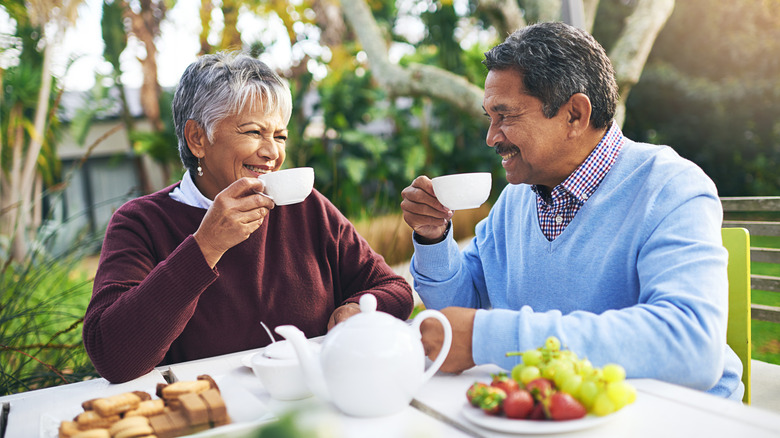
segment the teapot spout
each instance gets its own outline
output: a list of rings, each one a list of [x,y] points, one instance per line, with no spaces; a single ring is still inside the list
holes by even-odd
[[[318,397],[326,401],[331,400],[326,384],[319,356],[311,347],[307,339],[302,331],[293,325],[282,325],[275,328],[276,332],[291,343],[297,356],[309,389]]]

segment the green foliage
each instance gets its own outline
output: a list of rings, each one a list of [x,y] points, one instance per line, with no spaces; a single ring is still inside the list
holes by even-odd
[[[0,362],[0,396],[66,383],[78,381],[97,375],[82,345],[81,326],[86,307],[91,294],[92,280],[77,267],[85,258],[84,250],[92,247],[81,241],[65,254],[50,254],[44,249],[46,242],[40,242],[36,250],[25,263],[7,262],[0,272]]]
[[[103,40],[105,45],[104,50],[104,57],[112,64],[118,76],[120,69],[120,56],[127,45],[127,35],[124,29],[123,17],[124,11],[123,1],[115,0],[110,2],[106,1],[103,2],[102,10],[101,27]]]
[[[417,175],[425,174],[432,177],[449,173],[472,171],[494,171],[501,176],[500,162],[485,145],[486,122],[455,111],[448,105],[423,97],[397,97],[389,95],[375,84],[370,74],[356,61],[351,65],[329,65],[329,75],[317,84],[308,73],[293,79],[294,112],[290,126],[291,136],[288,142],[288,165],[315,167],[316,186],[345,214],[354,220],[399,212],[400,193]],[[488,47],[475,46],[465,52],[454,38],[458,18],[451,5],[436,4],[421,16],[428,25],[428,34],[417,47],[415,53],[401,60],[401,64],[417,63],[435,65],[465,76],[474,83],[483,84],[486,72],[481,62]],[[320,98],[313,109],[320,116],[307,119],[303,114],[302,95],[313,89]],[[387,1],[381,5],[370,3],[381,25],[386,26],[390,17],[382,14],[395,9]],[[345,43],[344,48],[354,58],[358,48]],[[503,185],[503,178],[495,178],[497,188]],[[402,37],[394,35],[394,40],[403,41]]]

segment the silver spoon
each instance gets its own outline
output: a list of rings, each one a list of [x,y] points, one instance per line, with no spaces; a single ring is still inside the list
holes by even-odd
[[[272,342],[273,343],[277,342],[276,341],[272,334],[272,333],[265,323],[261,321],[260,323],[265,330]]]

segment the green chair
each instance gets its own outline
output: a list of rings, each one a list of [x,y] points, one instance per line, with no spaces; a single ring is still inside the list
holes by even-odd
[[[722,242],[729,254],[728,266],[729,300],[727,343],[738,355],[743,365],[742,379],[745,389],[743,400],[744,404],[750,404],[751,386],[751,313],[750,252],[750,239],[748,231],[743,228],[722,228]]]

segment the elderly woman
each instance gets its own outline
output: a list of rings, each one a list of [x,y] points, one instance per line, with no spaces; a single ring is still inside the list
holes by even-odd
[[[349,221],[321,194],[315,190],[302,203],[276,207],[271,199],[260,194],[264,188],[257,175],[280,170],[285,160],[286,127],[291,115],[291,94],[285,83],[263,63],[246,55],[218,54],[201,57],[186,69],[174,96],[173,115],[181,159],[187,170],[180,182],[158,192],[129,201],[114,213],[107,229],[91,300],[84,319],[83,335],[85,347],[98,372],[111,382],[125,382],[147,373],[157,366],[261,347],[271,342],[260,323],[273,327],[284,324],[296,325],[309,337],[322,335],[335,324],[360,311],[357,303],[361,294],[372,293],[378,298],[378,309],[403,319],[410,315],[413,300],[410,285],[393,271],[356,231]]]

